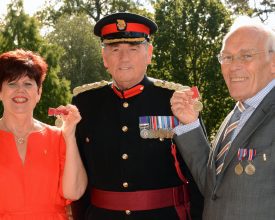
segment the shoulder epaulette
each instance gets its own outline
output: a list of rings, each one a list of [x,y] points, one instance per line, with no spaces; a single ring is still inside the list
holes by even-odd
[[[73,95],[75,96],[79,94],[88,90],[97,89],[102,87],[108,84],[110,82],[103,80],[99,82],[96,82],[82,85],[74,88],[73,91]]]
[[[153,78],[149,77],[148,77],[154,84],[155,86],[168,89],[171,90],[183,90],[190,89],[190,87],[189,86],[185,86],[179,83],[170,82],[163,80]]]

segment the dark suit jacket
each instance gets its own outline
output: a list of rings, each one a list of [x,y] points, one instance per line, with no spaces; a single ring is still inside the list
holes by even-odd
[[[158,189],[181,185],[182,183],[177,174],[174,164],[174,160],[170,152],[171,140],[167,139],[162,140],[158,139],[144,139],[140,137],[139,122],[139,116],[166,116],[173,115],[170,106],[170,101],[173,91],[166,88],[162,88],[154,85],[152,81],[145,77],[141,84],[145,86],[142,93],[127,99],[121,99],[115,94],[110,85],[106,85],[100,88],[91,89],[79,94],[73,98],[73,102],[79,109],[82,119],[77,128],[76,136],[78,144],[89,178],[89,187],[94,187],[100,189],[111,191],[132,191]],[[85,211],[87,219],[104,220],[134,219],[147,220],[177,220],[178,218],[174,207],[169,207],[160,209],[145,211],[133,211],[131,215],[127,217],[124,211],[115,211],[100,209],[93,206],[89,206],[88,211],[82,210],[73,206],[73,212],[83,214]],[[180,163],[182,170],[190,182],[191,198],[191,211],[193,216],[193,220],[198,220],[202,218],[202,209],[203,199],[187,167],[179,155]],[[126,152],[129,156],[128,160],[123,160],[121,156]],[[127,126],[129,131],[125,132],[122,131],[122,126]],[[123,188],[123,181],[129,184],[127,188]],[[129,107],[124,107],[127,101]],[[84,216],[77,218],[83,220]]]
[[[185,134],[175,137],[176,142],[180,152],[199,186],[199,187],[205,198],[203,220],[271,220],[275,219],[275,124],[275,88],[273,88],[260,104],[248,120],[232,143],[231,147],[226,157],[224,165],[219,178],[217,179],[215,173],[215,161],[214,159],[217,154],[216,146],[218,145],[217,141],[232,113],[224,121],[212,148],[207,142],[202,132],[201,128],[197,128]],[[234,170],[239,161],[238,160],[237,153],[239,148],[256,149],[256,156],[252,162],[256,169],[255,175],[247,175],[244,171],[241,175],[237,175]],[[244,167],[249,163],[243,160],[242,164]]]

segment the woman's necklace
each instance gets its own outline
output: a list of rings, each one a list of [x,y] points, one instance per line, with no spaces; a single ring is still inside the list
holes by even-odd
[[[13,131],[9,128],[8,127],[5,122],[6,121],[2,119],[4,118],[1,119],[2,123],[3,124],[5,129],[13,134],[15,138],[15,142],[20,145],[24,144],[26,142],[26,138],[29,134],[33,128],[34,127],[33,122],[33,120],[31,125],[27,132],[24,133],[24,135],[20,136],[17,135],[18,132],[16,131],[17,130]]]

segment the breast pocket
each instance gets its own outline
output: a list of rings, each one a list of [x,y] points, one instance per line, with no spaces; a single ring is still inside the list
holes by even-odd
[[[269,178],[275,178],[275,161],[274,154],[272,154],[272,145],[267,145],[269,146],[261,146],[256,149],[256,154],[252,160],[251,155],[249,159],[249,154],[244,162],[244,166],[246,174],[253,176],[254,174],[258,178],[263,180]],[[249,153],[249,149],[248,148],[248,153]]]

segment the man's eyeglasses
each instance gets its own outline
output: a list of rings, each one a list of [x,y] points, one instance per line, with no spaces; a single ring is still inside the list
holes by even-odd
[[[221,54],[217,55],[218,60],[220,64],[230,64],[234,61],[232,60],[240,60],[242,64],[243,63],[247,63],[253,60],[256,55],[267,51],[265,50],[261,50],[263,51],[256,51],[258,52],[252,51],[245,51],[241,52],[238,54],[234,56],[229,54]],[[270,50],[268,52],[270,53],[274,51]]]

